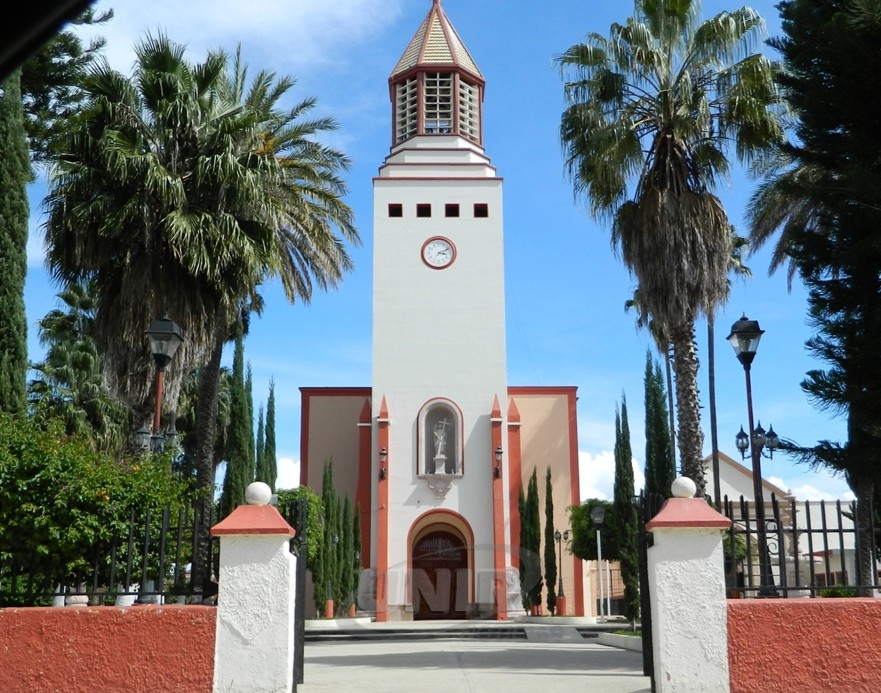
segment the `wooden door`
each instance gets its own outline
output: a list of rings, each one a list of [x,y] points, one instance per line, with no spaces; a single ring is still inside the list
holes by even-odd
[[[413,552],[412,592],[414,620],[466,619],[467,614],[469,581],[466,548],[460,537],[448,531],[438,530],[425,534],[418,540]]]

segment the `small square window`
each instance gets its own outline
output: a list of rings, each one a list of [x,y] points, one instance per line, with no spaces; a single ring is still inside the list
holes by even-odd
[[[390,203],[388,206],[388,217],[403,217],[403,208],[402,204],[398,203]]]
[[[427,218],[432,216],[431,204],[417,204],[417,217],[423,218]]]
[[[474,218],[488,218],[488,205],[485,203],[474,203]]]
[[[459,204],[445,204],[445,217],[459,217],[460,215],[459,208]]]

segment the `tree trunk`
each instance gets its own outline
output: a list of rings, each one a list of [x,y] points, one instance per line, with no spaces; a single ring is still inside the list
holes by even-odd
[[[874,548],[872,508],[875,483],[871,475],[862,474],[858,475],[849,474],[849,484],[856,495],[857,503],[855,522],[857,531],[858,553],[856,560],[857,577],[859,586],[858,593],[859,597],[874,597],[872,586],[875,582],[872,569],[872,560]]]
[[[710,315],[707,322],[708,338],[707,355],[709,386],[709,400],[713,478],[713,499],[717,509],[721,508],[721,498],[720,469],[718,441],[715,387],[714,329],[714,317]]]
[[[680,454],[682,475],[692,479],[697,486],[696,497],[705,496],[705,483],[702,460],[703,435],[700,424],[699,401],[697,378],[699,364],[694,337],[694,320],[689,317],[671,330],[671,340],[673,347],[673,367],[675,375],[676,389],[677,418],[679,426],[677,438]]]
[[[210,522],[214,501],[214,475],[215,471],[214,458],[217,418],[220,369],[222,354],[228,331],[223,311],[217,311],[214,344],[209,359],[200,372],[196,427],[197,431],[197,450],[196,454],[198,498],[195,505],[197,519],[196,554],[193,558],[193,585],[195,590],[203,590],[211,578],[210,553]]]

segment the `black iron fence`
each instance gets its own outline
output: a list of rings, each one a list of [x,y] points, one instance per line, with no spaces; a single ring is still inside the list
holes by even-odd
[[[197,508],[191,506],[177,509],[167,508],[158,512],[132,510],[125,533],[83,547],[72,570],[65,568],[72,561],[38,551],[0,554],[0,607],[65,605],[75,598],[84,599],[90,605],[125,605],[136,603],[212,603],[218,591],[194,584],[192,566],[194,557],[199,555],[199,545],[216,521],[213,507],[206,518],[200,518]],[[298,534],[291,544],[292,553],[305,555],[305,506],[295,502],[279,509]],[[216,576],[219,571],[219,544],[217,539],[208,537],[208,575]],[[304,599],[305,561],[298,561],[299,610]]]
[[[726,575],[729,598],[764,596],[795,597],[810,597],[877,596],[881,587],[879,576],[879,538],[874,509],[870,503],[861,506],[855,501],[798,501],[793,498],[779,498],[772,494],[765,506],[765,528],[757,525],[756,504],[741,497],[736,501],[725,497],[721,511],[733,522],[726,535],[724,545]],[[768,552],[764,558],[769,568],[763,581],[758,537],[763,528]]]
[[[84,598],[91,605],[122,605],[134,603],[191,603],[203,600],[203,585],[193,585],[192,558],[198,554],[200,537],[206,536],[205,525],[209,528],[214,524],[213,514],[201,519],[193,506],[174,510],[167,508],[159,512],[131,512],[126,533],[83,546],[82,554],[73,560],[39,552],[0,554],[0,607],[62,605],[73,597]],[[210,568],[216,575],[217,541],[209,538],[208,557]]]

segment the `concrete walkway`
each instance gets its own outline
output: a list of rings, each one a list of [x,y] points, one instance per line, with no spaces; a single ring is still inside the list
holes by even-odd
[[[577,623],[560,625],[508,622],[432,622],[427,624],[397,623],[376,624],[345,619],[338,622],[339,638],[335,637],[333,621],[317,627],[313,621],[308,627],[305,654],[304,683],[297,685],[297,693],[316,693],[320,691],[382,693],[566,693],[573,691],[595,691],[599,693],[650,693],[650,680],[642,674],[642,656],[639,652],[601,645],[596,638],[584,636]]]

